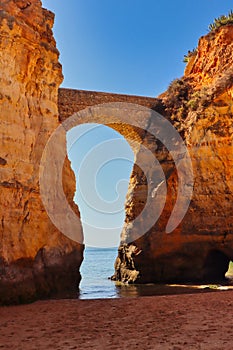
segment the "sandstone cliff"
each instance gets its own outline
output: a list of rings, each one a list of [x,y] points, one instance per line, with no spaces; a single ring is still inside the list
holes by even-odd
[[[164,232],[177,196],[178,182],[177,173],[175,167],[163,152],[156,139],[151,139],[150,135],[146,135],[143,141],[145,145],[151,144],[150,149],[155,149],[154,154],[162,163],[165,174],[168,189],[165,207],[159,220],[145,235],[135,241],[134,237],[140,236],[141,223],[136,225],[132,223],[134,219],[143,208],[146,201],[146,189],[148,185],[145,181],[145,175],[136,167],[131,177],[129,190],[126,203],[126,220],[122,235],[122,240],[115,266],[116,272],[112,279],[141,283],[145,282],[170,281],[210,280],[223,278],[228,268],[229,261],[233,259],[233,25],[226,25],[208,34],[200,39],[197,52],[190,60],[186,68],[184,77],[173,81],[167,91],[160,96],[164,106],[163,114],[175,125],[185,140],[191,156],[194,176],[193,194],[189,209],[184,219],[170,235]],[[149,214],[153,217],[156,207],[152,207]],[[151,178],[156,177],[156,169],[152,170]],[[144,156],[139,153],[137,157]],[[134,243],[124,244],[131,241]]]
[[[227,270],[229,261],[233,259],[233,147],[232,143],[233,89],[233,26],[224,26],[200,39],[197,54],[191,58],[186,68],[184,77],[173,82],[165,93],[155,100],[137,97],[66,90],[60,90],[58,102],[58,88],[62,80],[61,66],[58,61],[58,53],[52,33],[53,14],[42,8],[39,0],[5,0],[0,3],[0,79],[0,124],[1,128],[0,175],[0,303],[10,303],[30,300],[73,291],[80,280],[78,269],[81,263],[83,247],[67,238],[55,228],[46,212],[40,196],[39,179],[39,168],[43,151],[50,136],[63,120],[84,107],[103,102],[132,102],[151,107],[163,114],[180,132],[190,152],[194,175],[193,195],[186,217],[173,232],[166,234],[166,226],[177,198],[180,179],[174,162],[166,147],[154,137],[158,127],[152,115],[144,124],[150,125],[150,132],[114,123],[107,119],[104,123],[119,131],[129,140],[136,140],[142,145],[135,150],[135,164],[144,164],[143,170],[136,165],[132,173],[126,203],[126,217],[114,278],[126,282],[147,282],[193,280],[222,278]],[[67,159],[63,171],[63,189],[75,213],[80,215],[73,201],[73,194],[75,190],[75,179]],[[167,185],[166,203],[159,220],[143,235],[144,224],[162,208],[164,191],[163,183]],[[135,224],[134,219],[143,211],[150,186],[154,187],[148,212]],[[159,164],[148,161],[145,149],[149,149],[162,166],[165,177],[160,179]],[[48,194],[51,188],[59,185],[57,176],[49,176],[47,180]],[[184,205],[186,199],[182,193],[180,206]],[[187,188],[191,184],[180,181],[182,186]],[[189,173],[189,163],[182,172]],[[57,208],[59,215],[62,208]],[[78,232],[83,233],[80,226]]]
[[[62,80],[62,71],[58,59],[59,55],[52,32],[54,17],[52,13],[42,8],[41,1],[37,0],[16,0],[8,1],[1,1],[0,8],[0,126],[1,134],[0,165],[0,303],[8,303],[31,300],[41,297],[49,296],[75,290],[80,279],[78,268],[82,260],[82,247],[67,238],[56,229],[47,215],[40,198],[39,185],[39,167],[43,149],[50,135],[59,126],[57,102],[58,88]],[[63,185],[71,204],[75,188],[75,180],[67,160],[63,176]],[[57,181],[54,175],[54,179],[48,178],[48,189],[55,184],[50,181]],[[73,204],[73,208],[78,215],[78,210]]]

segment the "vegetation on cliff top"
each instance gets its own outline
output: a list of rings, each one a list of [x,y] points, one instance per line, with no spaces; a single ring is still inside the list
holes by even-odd
[[[233,12],[232,10],[227,14],[229,15],[222,15],[217,18],[214,19],[213,24],[212,22],[209,26],[209,30],[210,32],[215,30],[222,26],[230,24],[233,25]]]
[[[222,15],[214,19],[213,23],[210,24],[208,28],[209,30],[209,32],[211,32],[221,27],[222,26],[229,25],[233,25],[233,12],[231,9],[228,14],[229,15]],[[197,54],[197,48],[192,49],[194,50],[189,50],[187,54],[185,55],[184,56],[183,61],[184,63],[188,63],[191,58]]]

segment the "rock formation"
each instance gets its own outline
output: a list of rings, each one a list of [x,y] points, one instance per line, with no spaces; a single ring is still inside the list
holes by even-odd
[[[132,254],[133,263],[129,264],[126,256],[122,257],[122,248],[126,242],[131,240],[140,228],[131,223],[146,202],[144,174],[135,168],[131,177],[129,191],[126,203],[126,220],[122,235],[122,244],[119,249],[119,254],[115,265],[116,271],[112,279],[123,280],[133,280],[138,283],[164,281],[188,281],[222,279],[228,269],[229,261],[233,259],[233,53],[233,25],[225,25],[200,39],[197,51],[190,60],[186,68],[184,77],[173,81],[167,91],[160,96],[164,106],[164,113],[181,133],[188,147],[192,161],[194,177],[193,195],[189,209],[184,219],[170,235],[164,232],[177,196],[178,180],[175,168],[169,174],[165,168],[168,191],[166,204],[160,219],[145,235],[132,243],[142,251],[139,255]],[[157,147],[155,154],[157,158],[161,160],[161,150]],[[163,159],[163,167],[169,163],[169,159]],[[146,134],[143,143],[148,143],[148,138]],[[154,149],[157,143],[154,139]]]
[[[143,224],[150,220],[160,208],[164,193],[158,173],[158,167],[147,158],[142,147],[140,151],[135,151],[135,164],[131,177],[125,207],[126,217],[115,267],[114,280],[142,283],[146,282],[210,280],[223,278],[228,268],[229,261],[233,259],[233,214],[232,207],[233,201],[232,164],[233,160],[232,137],[232,99],[233,85],[232,72],[233,66],[232,45],[233,26],[228,25],[208,34],[200,39],[197,53],[191,57],[185,71],[184,77],[173,81],[166,92],[154,100],[145,98],[92,92],[87,92],[63,89],[59,90],[59,113],[61,121],[84,108],[100,103],[119,102],[135,103],[154,109],[167,118],[181,134],[188,148],[192,162],[194,177],[193,196],[187,213],[184,219],[174,231],[168,234],[164,232],[176,201],[179,180],[173,159],[164,145],[154,137],[158,127],[153,116],[144,123],[150,126],[151,133],[142,131],[128,125],[112,124],[110,119],[104,117],[104,123],[118,131],[129,141],[136,140],[148,149],[161,164],[167,185],[167,194],[165,207],[158,221],[145,233]],[[150,209],[142,219],[137,222],[133,221],[143,210],[148,199],[148,186],[153,186],[157,200],[149,203]],[[137,164],[141,161],[145,166],[146,175]],[[184,182],[181,187],[188,188],[190,184]],[[153,179],[154,184],[148,184],[146,179]],[[182,197],[180,205],[185,202],[186,198]],[[135,122],[129,118],[129,125]],[[182,171],[189,172],[188,166]],[[93,117],[90,113],[90,123]]]
[[[150,128],[150,132],[124,125],[116,124],[107,119],[103,122],[119,131],[128,141],[136,139],[143,147],[135,148],[135,164],[131,177],[125,207],[126,217],[113,279],[129,282],[183,281],[222,278],[227,270],[229,261],[233,259],[233,146],[232,142],[233,94],[233,26],[225,25],[200,39],[197,53],[190,58],[183,77],[172,82],[167,91],[156,99],[100,93],[75,91],[58,88],[62,80],[62,73],[52,29],[54,17],[52,13],[42,8],[40,0],[2,0],[0,6],[0,79],[0,122],[1,130],[0,170],[0,303],[17,303],[57,295],[70,295],[80,281],[79,267],[82,260],[83,246],[67,238],[54,226],[47,214],[40,196],[39,177],[42,154],[49,137],[62,121],[81,109],[98,103],[120,101],[136,103],[153,108],[164,115],[180,132],[190,152],[194,175],[193,197],[184,219],[174,231],[168,234],[165,229],[176,200],[180,181],[175,164],[165,145],[154,136],[158,130],[152,113],[145,122]],[[78,209],[73,202],[76,181],[66,157],[62,176],[63,188],[69,203],[78,217]],[[162,206],[165,182],[167,186],[166,204],[159,219],[145,234],[142,228],[145,221],[149,221]],[[153,185],[152,197],[156,197],[155,203],[151,200],[150,210],[136,225],[134,219],[143,211],[148,195],[148,187]],[[161,165],[165,178],[159,178],[158,164],[149,162],[144,153],[145,148],[149,150]],[[51,187],[56,187],[58,179],[55,172],[47,181],[48,195]],[[144,165],[143,171],[138,165],[140,160]],[[181,207],[187,199],[183,196],[181,200]],[[183,182],[182,186],[187,188],[191,184]],[[63,139],[58,147],[62,148],[65,144]],[[188,164],[183,173],[190,170]],[[154,179],[151,185],[147,179]],[[57,208],[59,215],[62,208]],[[82,229],[77,227],[81,235]]]
[[[0,128],[1,132],[0,165],[0,303],[10,303],[28,301],[38,298],[74,291],[80,279],[78,268],[81,264],[83,247],[67,238],[56,229],[47,215],[40,197],[39,186],[39,167],[42,154],[45,145],[52,133],[59,125],[57,104],[58,88],[62,81],[62,71],[58,59],[59,55],[52,32],[54,17],[52,13],[42,8],[41,0],[2,0],[0,6],[0,78],[1,82],[0,91]],[[75,179],[67,159],[63,174],[63,185],[69,201],[73,203],[73,196],[75,189]],[[48,178],[48,188],[52,185],[50,181],[57,181],[55,176],[53,180]],[[74,209],[78,215],[78,209],[72,204]]]

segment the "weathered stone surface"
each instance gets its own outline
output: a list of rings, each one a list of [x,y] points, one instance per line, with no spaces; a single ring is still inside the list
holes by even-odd
[[[43,149],[51,134],[59,126],[57,104],[58,88],[62,80],[61,66],[58,61],[59,54],[52,33],[54,14],[42,8],[40,0],[21,1],[13,1],[1,1],[0,8],[0,126],[1,134],[0,163],[0,303],[8,303],[32,300],[36,298],[62,293],[75,288],[80,279],[78,268],[82,260],[82,247],[68,239],[55,228],[46,213],[40,197],[39,186],[39,167]],[[63,177],[63,185],[69,201],[73,202],[73,196],[75,189],[75,178],[66,160]],[[54,184],[48,179],[48,188]],[[72,204],[74,210],[78,213],[78,209]]]

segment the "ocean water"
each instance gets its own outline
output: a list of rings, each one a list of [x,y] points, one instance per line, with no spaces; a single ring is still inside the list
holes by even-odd
[[[117,248],[111,248],[103,249],[86,247],[84,254],[84,260],[81,266],[81,271],[82,279],[80,285],[80,292],[79,299],[95,299],[112,298],[129,297],[144,296],[161,295],[178,294],[214,291],[233,289],[233,263],[231,263],[227,276],[229,279],[229,283],[200,285],[184,284],[183,285],[179,284],[158,284],[136,285],[123,285],[112,281],[108,278],[114,274],[114,264],[117,254]]]
[[[81,266],[81,270],[80,270],[82,278],[80,285],[80,299],[112,298],[118,297],[117,290],[114,282],[109,279],[114,273],[114,264],[117,254],[117,248],[108,248],[104,249],[86,247],[84,253],[84,260]]]

